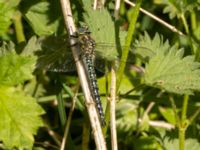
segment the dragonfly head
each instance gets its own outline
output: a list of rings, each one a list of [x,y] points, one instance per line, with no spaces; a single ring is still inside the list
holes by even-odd
[[[83,26],[78,29],[79,35],[90,35],[92,33],[89,31],[89,27],[85,25]]]

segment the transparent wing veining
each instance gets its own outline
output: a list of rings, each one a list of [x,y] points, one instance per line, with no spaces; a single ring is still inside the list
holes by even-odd
[[[43,69],[48,71],[59,72],[64,72],[75,71],[75,63],[73,59],[69,44],[67,43],[65,39],[63,39],[55,37],[52,36],[44,39],[42,38],[38,41],[41,42],[42,48],[41,48],[42,50],[37,53],[38,58],[36,66],[37,69]]]
[[[50,37],[47,39],[41,39],[40,41],[42,44],[42,51],[38,54],[38,58],[36,68],[43,69],[48,71],[59,72],[69,72],[74,71],[76,70],[75,63],[71,51],[70,46],[65,39],[61,39],[56,37]],[[120,60],[119,57],[124,46],[120,47],[119,45],[118,48],[115,44],[111,43],[97,43],[95,47],[95,64],[94,64],[96,69],[104,73],[106,61]],[[148,53],[152,53],[154,52],[150,49],[146,47],[132,46],[130,52],[137,55],[137,51],[145,51]],[[129,59],[131,60],[123,60],[127,63],[133,63],[133,59]],[[82,54],[80,54],[81,58]]]

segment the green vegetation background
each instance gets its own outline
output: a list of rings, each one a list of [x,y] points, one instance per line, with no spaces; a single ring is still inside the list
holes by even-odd
[[[0,149],[32,149],[36,150],[51,149],[59,149],[73,96],[78,93],[78,98],[72,120],[69,134],[68,149],[81,149],[81,144],[88,140],[86,148],[94,149],[95,145],[89,127],[90,123],[84,105],[84,99],[76,72],[57,73],[46,71],[56,66],[61,70],[64,62],[72,64],[70,50],[59,1],[53,0],[8,0],[0,0],[0,115]],[[119,149],[150,150],[175,150],[180,149],[181,138],[186,150],[198,150],[200,146],[200,120],[198,115],[200,111],[199,96],[200,86],[200,10],[200,0],[153,0],[142,2],[141,7],[182,31],[184,35],[176,33],[140,12],[133,37],[128,58],[121,61],[128,62],[128,66],[125,70],[118,92],[117,109],[116,107],[118,142]],[[91,31],[91,35],[97,44],[96,51],[100,61],[104,60],[109,63],[122,55],[125,47],[127,32],[135,10],[130,6],[122,2],[120,9],[120,19],[115,23],[113,16],[115,4],[111,1],[107,1],[104,9],[93,11],[91,7],[91,2],[83,1],[72,1],[73,16],[77,26],[87,25]],[[110,82],[110,74],[98,72],[98,81],[104,109],[106,109]],[[177,128],[169,130],[165,127],[157,127],[152,123],[158,123],[162,126],[162,121]],[[109,148],[111,137],[108,129],[106,136],[107,143]],[[180,132],[183,128],[187,132]],[[150,105],[154,106],[149,110]]]

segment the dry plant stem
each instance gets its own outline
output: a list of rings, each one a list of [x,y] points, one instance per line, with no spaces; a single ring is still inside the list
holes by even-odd
[[[144,113],[146,115],[149,113],[155,104],[155,102],[150,102],[150,103]]]
[[[84,61],[79,60],[79,51],[80,53],[78,46],[75,46],[71,47],[74,59],[80,61],[76,61],[76,65],[80,81],[84,94],[86,103],[86,107],[88,111],[91,124],[92,132],[93,133],[96,145],[96,149],[99,150],[106,150],[106,144],[102,133],[101,126],[99,121],[98,116],[92,96],[89,86],[88,75],[85,69],[86,68],[83,62]],[[70,37],[71,37],[76,34],[76,30],[75,25],[73,20],[71,11],[70,4],[69,0],[60,0],[61,5],[64,18],[66,27],[68,31]],[[73,45],[77,42],[77,39],[73,38],[70,38],[70,44]]]
[[[110,88],[111,93],[110,106],[110,124],[111,136],[112,150],[117,150],[118,148],[117,143],[117,139],[116,124],[116,120],[115,111],[116,105],[115,107],[116,101],[116,73],[114,67],[114,63],[113,61],[113,66],[111,70],[111,90]]]
[[[173,26],[166,22],[154,15],[150,13],[142,8],[140,8],[140,11],[153,19],[162,24],[168,28],[172,31],[178,33],[180,35],[184,35],[184,34]],[[135,7],[135,4],[134,3],[129,1],[130,0],[124,0],[126,3],[134,7]]]
[[[119,14],[120,4],[120,0],[115,0],[115,13],[114,11],[115,20],[118,20],[119,18]]]
[[[93,9],[96,10],[97,8],[97,4],[98,2],[97,1],[99,0],[94,0],[93,5]]]
[[[168,130],[175,129],[175,126],[169,123],[162,121],[154,121],[156,120],[152,121],[150,119],[149,124],[151,126],[156,127],[163,128]],[[138,119],[139,123],[142,123],[142,119],[140,118]]]
[[[77,98],[77,97],[79,86],[77,86],[76,93],[73,98],[72,103],[68,117],[67,123],[65,128],[64,135],[62,141],[61,147],[60,150],[65,150],[67,138],[69,131],[70,126],[72,117],[74,111]]]
[[[104,6],[105,0],[94,0],[93,5],[93,10],[97,10],[98,8],[102,8]]]
[[[151,102],[148,106],[144,113],[143,112],[143,116],[140,123],[143,123],[144,119],[148,114],[151,110],[155,104],[155,102]]]
[[[61,145],[60,138],[59,140],[55,132],[47,127],[48,134],[51,136],[55,143],[59,146]]]
[[[58,150],[59,148],[59,147],[52,144],[47,141],[43,141],[45,142],[34,142],[34,144],[44,147],[49,149],[53,149]]]

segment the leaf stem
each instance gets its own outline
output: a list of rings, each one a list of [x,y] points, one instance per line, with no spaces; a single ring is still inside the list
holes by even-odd
[[[171,103],[172,107],[172,109],[173,109],[176,121],[176,126],[178,127],[180,123],[180,119],[177,112],[176,106],[174,100],[174,99],[170,94],[169,99]]]
[[[185,131],[186,129],[182,127],[179,127],[179,150],[184,150],[185,148],[184,146],[185,142]]]
[[[19,11],[16,11],[14,18],[13,17],[14,25],[16,34],[17,42],[19,43],[27,41],[25,40],[25,36],[23,31],[23,27],[21,17],[22,19],[21,14]]]
[[[195,118],[200,114],[200,106],[195,112],[189,119],[189,123],[192,123]]]
[[[184,95],[183,102],[181,117],[181,120],[179,126],[179,150],[184,150],[185,148],[185,132],[188,126],[187,116],[187,112],[189,97],[189,95]]]
[[[187,110],[189,98],[189,95],[184,95],[183,104],[182,109],[181,120],[182,124],[187,118]]]
[[[185,18],[184,14],[182,14],[181,17],[181,19],[183,23],[186,33],[187,34],[189,34],[189,30],[186,19]]]
[[[182,108],[181,117],[179,117],[177,112],[175,103],[173,98],[171,95],[169,98],[172,105],[172,108],[174,112],[176,120],[176,124],[178,128],[179,140],[179,150],[184,150],[185,148],[185,132],[189,124],[189,122],[187,120],[187,112],[189,97],[189,95],[184,95]]]
[[[62,96],[62,91],[60,91],[57,96],[58,106],[58,110],[61,123],[61,124],[63,128],[66,122],[66,115],[64,103]]]
[[[117,86],[116,91],[118,91],[121,83],[125,67],[126,64],[124,60],[126,60],[127,60],[129,52],[129,50],[133,37],[133,36],[135,29],[136,23],[139,13],[139,11],[142,0],[137,0],[136,3],[136,5],[134,9],[134,14],[133,12],[131,19],[132,17],[132,19],[129,26],[128,31],[126,38],[125,46],[122,52],[122,55],[121,60],[122,60],[124,61],[121,61],[119,68],[117,72]]]
[[[63,84],[63,88],[65,89],[72,99],[72,102],[70,110],[67,121],[64,132],[64,136],[63,137],[61,146],[60,150],[65,150],[67,138],[69,133],[70,123],[71,125],[72,116],[74,111],[77,98],[78,88],[79,90],[79,84],[77,85],[75,94],[73,93],[69,87]]]

